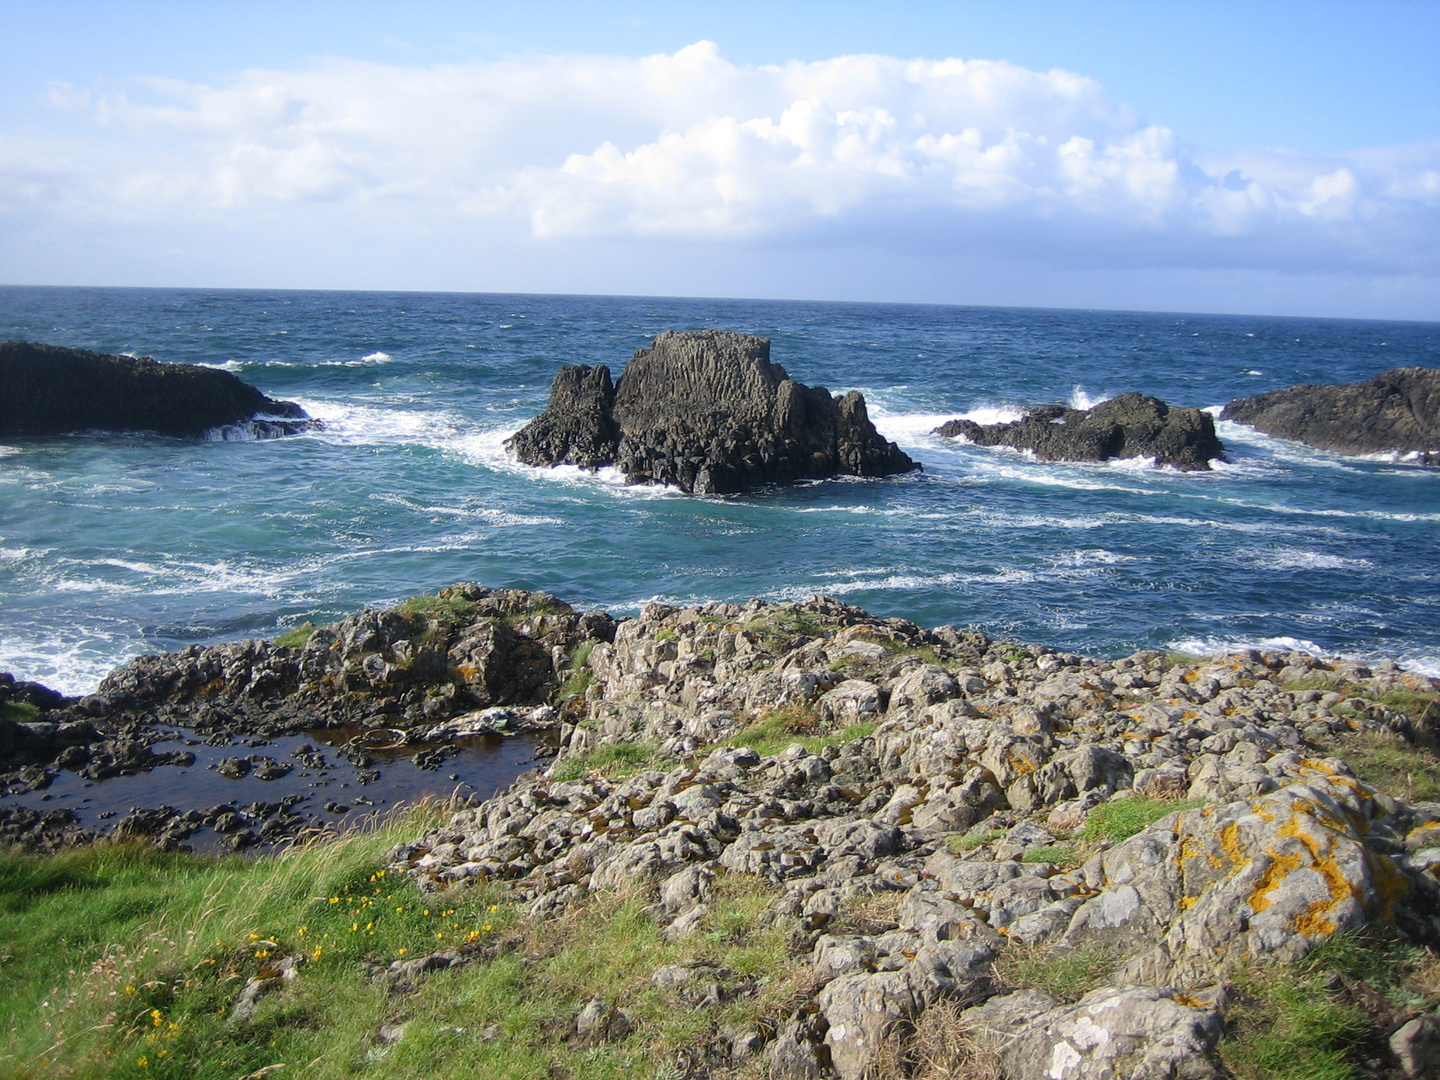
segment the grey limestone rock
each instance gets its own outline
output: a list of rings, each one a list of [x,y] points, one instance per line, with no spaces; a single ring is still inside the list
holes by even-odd
[[[1104,988],[1091,992],[1074,1005],[1051,1009],[1013,1031],[999,1053],[1006,1080],[1099,1080],[1122,1076],[1130,1080],[1220,1080],[1225,1074],[1214,1053],[1223,1026],[1216,1010],[1184,1003],[1167,988]]]

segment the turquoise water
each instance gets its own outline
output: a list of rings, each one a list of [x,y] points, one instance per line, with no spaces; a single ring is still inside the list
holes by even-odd
[[[323,433],[266,442],[190,442],[143,436],[79,436],[0,445],[0,668],[74,692],[90,690],[111,667],[137,653],[271,634],[304,619],[325,620],[461,580],[548,590],[577,605],[627,614],[649,599],[689,602],[829,593],[882,614],[961,625],[1089,653],[1114,655],[1142,647],[1213,649],[1244,643],[1290,644],[1361,657],[1390,657],[1440,675],[1440,469],[1318,452],[1221,423],[1232,461],[1211,474],[1182,474],[1136,465],[1042,465],[1010,451],[962,446],[926,433],[957,414],[986,419],[1055,399],[1085,404],[1132,389],[1201,408],[1293,383],[1354,381],[1400,365],[1440,366],[1440,325],[1269,318],[733,300],[309,292],[0,288],[0,336],[220,366],[327,421]],[[615,372],[659,330],[724,327],[772,337],[772,358],[803,382],[863,391],[879,428],[925,465],[925,472],[881,480],[834,480],[728,498],[691,498],[668,490],[627,488],[613,475],[524,468],[506,457],[502,440],[542,409],[552,374],[564,363],[608,363]]]

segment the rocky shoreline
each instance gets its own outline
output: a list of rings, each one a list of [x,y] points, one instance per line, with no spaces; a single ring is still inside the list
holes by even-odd
[[[1326,662],[1304,654],[1254,652],[1205,659],[1146,652],[1107,661],[880,617],[829,599],[680,608],[652,604],[633,620],[577,612],[550,596],[462,585],[388,612],[366,612],[290,645],[254,642],[139,659],[111,676],[96,696],[58,702],[31,686],[5,685],[7,704],[28,706],[39,719],[2,724],[10,766],[18,745],[34,760],[20,769],[56,770],[76,745],[102,761],[107,739],[144,740],[159,722],[204,721],[217,731],[282,732],[329,722],[433,737],[508,710],[519,725],[555,725],[561,748],[549,766],[390,853],[391,866],[433,890],[499,883],[537,919],[616,890],[641,888],[648,916],[673,940],[698,932],[719,879],[746,874],[775,891],[770,915],[793,923],[794,962],[811,968],[806,994],[761,1029],[720,1033],[703,1052],[711,1068],[765,1068],[774,1077],[865,1077],[933,1009],[951,1009],[1009,1077],[1112,1075],[1221,1077],[1215,1053],[1233,973],[1297,961],[1334,934],[1383,926],[1427,948],[1440,943],[1440,802],[1407,801],[1362,782],[1347,759],[1371,741],[1433,748],[1440,728],[1440,687],[1389,663]],[[1072,956],[1106,972],[1104,985],[1072,1003],[1037,989],[1008,990],[994,971],[1038,949]],[[716,1000],[750,992],[732,973],[679,969],[654,974],[683,997],[697,987]],[[1393,1058],[1403,1062],[1440,1029],[1440,1016],[1395,1016]],[[586,1037],[624,1038],[623,1002],[595,1001]],[[1154,821],[1120,840],[1095,827],[1118,808]],[[468,962],[463,952],[406,961],[422,972]]]

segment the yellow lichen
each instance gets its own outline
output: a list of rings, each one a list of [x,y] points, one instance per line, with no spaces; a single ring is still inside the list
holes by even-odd
[[[1280,854],[1270,847],[1265,852],[1270,861],[1263,871],[1248,900],[1249,907],[1257,914],[1267,909],[1272,903],[1269,894],[1280,886],[1292,872],[1300,868],[1303,862],[1299,854]]]
[[[1221,851],[1224,855],[1234,865],[1242,865],[1250,861],[1239,842],[1237,823],[1232,821],[1226,824],[1217,835],[1217,840]]]

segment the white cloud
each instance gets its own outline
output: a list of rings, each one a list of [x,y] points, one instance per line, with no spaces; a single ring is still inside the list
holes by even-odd
[[[1035,72],[1001,62],[855,56],[763,67],[736,64],[702,41],[672,54],[638,58],[579,56],[409,68],[337,60],[298,71],[251,71],[220,87],[149,78],[129,92],[92,96],[59,86],[54,107],[88,121],[90,134],[64,145],[8,138],[0,146],[0,211],[24,212],[43,207],[90,218],[261,213],[319,203],[353,207],[357,213],[519,218],[537,238],[594,237],[740,243],[854,243],[931,250],[993,244],[1061,264],[1243,266],[1434,274],[1440,271],[1440,147],[1406,147],[1313,158],[1267,150],[1219,157],[1188,148],[1165,127],[1143,124],[1088,78],[1064,71]]]

